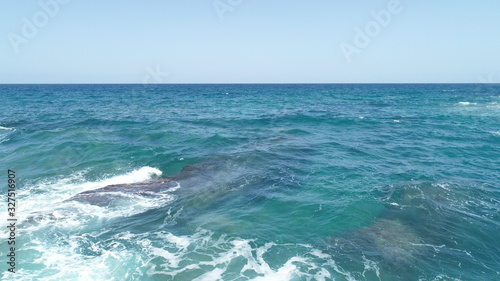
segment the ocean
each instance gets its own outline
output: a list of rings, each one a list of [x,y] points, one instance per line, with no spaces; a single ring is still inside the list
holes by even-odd
[[[0,116],[1,202],[0,277],[5,280],[361,280],[500,280],[500,84],[180,84],[176,85],[0,85],[1,109]]]

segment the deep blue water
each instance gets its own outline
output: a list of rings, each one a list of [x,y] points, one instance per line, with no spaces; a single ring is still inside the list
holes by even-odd
[[[7,272],[7,239],[0,240],[1,277],[6,280],[494,280],[500,279],[500,85],[433,84],[429,85],[363,85],[0,85],[0,124],[1,202],[7,202],[7,169],[15,170],[17,183],[16,274]],[[2,226],[7,225],[7,213],[2,211]],[[3,226],[3,238],[10,234]]]

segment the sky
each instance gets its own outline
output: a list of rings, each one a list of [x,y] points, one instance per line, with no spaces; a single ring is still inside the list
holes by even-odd
[[[475,83],[500,82],[500,0],[351,0],[150,0],[146,1],[116,0],[26,0],[22,1],[0,0],[0,83]]]

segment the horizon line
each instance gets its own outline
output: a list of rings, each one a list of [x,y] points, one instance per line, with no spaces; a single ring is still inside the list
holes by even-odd
[[[93,82],[89,83],[0,83],[0,85],[140,85],[144,86],[171,85],[355,85],[364,84],[368,85],[379,84],[392,85],[411,84],[416,85],[445,84],[463,84],[476,85],[480,84],[489,85],[500,85],[500,83],[467,82],[190,82],[168,83],[116,83],[112,82],[98,83]]]

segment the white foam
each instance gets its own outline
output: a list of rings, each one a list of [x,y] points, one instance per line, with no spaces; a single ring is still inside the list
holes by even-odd
[[[142,182],[150,179],[155,176],[161,176],[162,172],[158,169],[146,166],[139,169],[131,172],[127,174],[113,177],[99,182],[99,185],[104,186],[116,184],[128,184]]]
[[[322,281],[340,279],[354,280],[353,276],[339,267],[331,256],[309,245],[268,243],[258,246],[254,240],[231,238],[198,228],[193,235],[177,235],[164,231],[141,233],[122,232],[106,239],[100,238],[103,233],[89,232],[74,235],[64,231],[54,237],[35,236],[21,248],[31,253],[32,259],[24,258],[24,262],[39,266],[35,269],[27,269],[19,275],[19,280],[114,280],[165,279],[190,275],[190,280],[221,280],[227,276],[237,279],[258,281],[313,280]],[[373,270],[378,276],[378,268],[376,264],[365,261],[365,271]],[[60,230],[58,225],[49,226]]]
[[[468,106],[477,105],[477,103],[467,102],[458,102],[458,104],[464,106]]]
[[[157,176],[161,175],[161,171],[155,168],[149,167],[143,167],[128,173],[96,181],[86,181],[84,176],[88,171],[83,171],[73,174],[68,177],[56,180],[49,180],[27,185],[19,191],[18,196],[23,203],[17,209],[19,215],[18,220],[22,222],[27,219],[35,218],[38,223],[29,227],[43,228],[47,225],[54,224],[64,229],[80,229],[96,219],[106,219],[116,217],[130,216],[165,204],[173,199],[173,196],[169,193],[181,187],[178,185],[163,192],[155,193],[154,196],[146,198],[138,194],[132,194],[116,193],[114,198],[125,204],[113,208],[101,207],[72,201],[64,202],[64,200],[68,199],[82,192],[95,189],[114,184],[122,184],[142,182]],[[4,218],[7,213],[2,213],[0,219]]]
[[[65,200],[79,193],[115,184],[129,184],[141,182],[148,180],[155,176],[159,176],[163,173],[158,169],[146,166],[123,175],[113,176],[113,177],[96,181],[86,181],[84,175],[89,171],[81,171],[73,174],[68,177],[53,181],[51,180],[38,183],[33,186],[28,186],[24,190],[24,194],[22,193],[19,195],[26,195],[27,200],[38,202],[42,199],[44,200],[41,204],[45,205]],[[46,198],[36,198],[37,195],[33,194],[33,190],[41,191],[41,196],[46,196]]]
[[[347,279],[345,280],[352,281],[356,281],[356,280],[350,273],[343,270],[338,266],[334,260],[328,260],[328,265],[332,267],[336,272],[342,275]]]
[[[330,256],[317,249],[313,249],[311,252],[311,254],[317,257],[324,259],[326,259],[330,258]]]
[[[439,252],[440,251],[439,249],[447,247],[444,245],[438,245],[440,246],[430,244],[414,243],[410,243],[411,245],[421,247],[429,247],[433,248],[435,252]]]
[[[158,279],[162,275],[179,277],[189,273],[192,279],[201,281],[208,280],[221,280],[223,276],[240,276],[240,279],[257,281],[272,280],[280,281],[300,279],[315,280],[333,280],[332,276],[344,277],[348,280],[354,280],[350,273],[343,270],[333,262],[333,257],[309,245],[267,243],[261,246],[256,246],[254,240],[235,238],[229,238],[224,235],[218,237],[212,232],[199,228],[195,234],[184,236],[177,236],[167,232],[160,232],[136,235],[131,237],[129,233],[118,239],[125,239],[133,243],[137,243],[149,259],[144,263],[152,265],[145,271],[150,277],[154,276]],[[277,262],[276,254],[287,257],[283,263]],[[295,253],[289,249],[295,249],[301,253]],[[195,261],[193,257],[204,257]],[[191,276],[198,271],[199,275]],[[238,264],[243,266],[234,266]]]
[[[222,276],[223,272],[224,274],[224,269],[220,268],[215,268],[214,270],[206,273],[201,276],[200,276],[196,278],[192,280],[194,281],[212,281],[221,280]]]
[[[306,259],[298,257],[293,257],[288,260],[285,264],[276,271],[270,270],[264,273],[266,275],[252,279],[255,281],[265,281],[269,280],[282,281],[287,281],[292,279],[293,277],[301,275],[299,269],[292,262],[305,263],[308,261]]]
[[[455,281],[462,281],[462,279],[454,278],[455,277],[450,277],[444,274],[440,274],[438,275],[433,279],[431,280],[434,281],[448,280]],[[419,281],[421,280],[423,279],[419,279]]]
[[[363,257],[363,261],[364,269],[362,274],[366,279],[366,273],[370,271],[373,271],[376,275],[379,280],[381,280],[380,273],[380,269],[376,262],[373,261],[368,259],[364,256]]]
[[[9,128],[1,126],[0,125],[0,130],[16,130],[13,128]]]
[[[139,262],[136,254],[122,248],[117,250],[108,250],[101,246],[91,241],[86,237],[80,236],[71,236],[67,237],[59,237],[51,243],[47,243],[33,236],[30,241],[23,246],[22,250],[38,253],[36,258],[29,262],[34,265],[44,265],[35,270],[24,269],[16,274],[16,280],[121,280],[125,280],[124,276],[141,275],[141,273],[136,273],[134,268],[124,266],[124,263],[131,262]],[[81,253],[81,247],[77,242],[84,241],[89,243],[92,249],[96,250],[98,254],[89,256]],[[23,261],[28,263],[27,256],[24,256]]]

